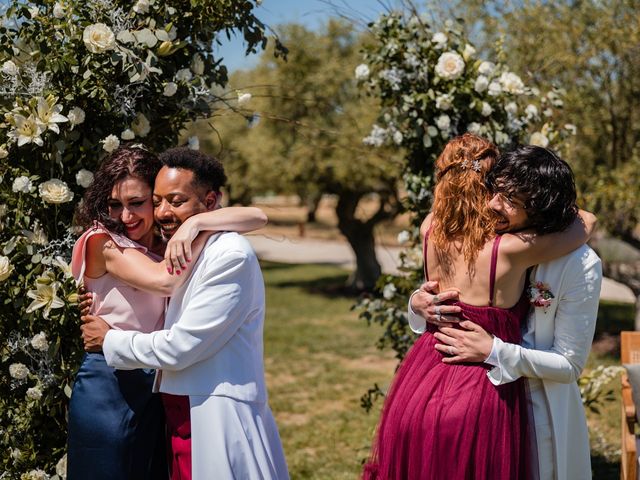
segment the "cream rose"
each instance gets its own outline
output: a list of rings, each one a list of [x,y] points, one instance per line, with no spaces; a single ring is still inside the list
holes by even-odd
[[[504,72],[500,78],[500,83],[503,90],[509,93],[514,94],[520,94],[524,93],[524,85],[522,81],[519,76],[513,73],[509,72]]]
[[[24,364],[20,363],[14,363],[9,366],[9,372],[11,377],[15,379],[20,380],[27,378],[29,374],[29,370]]]
[[[177,84],[173,82],[168,82],[165,86],[163,91],[163,95],[167,97],[172,97],[177,91]]]
[[[150,123],[146,116],[142,113],[138,113],[136,117],[132,123],[131,128],[136,135],[140,137],[146,137],[150,131]]]
[[[454,80],[460,77],[464,71],[465,65],[463,58],[458,54],[454,52],[445,52],[439,58],[435,68],[435,73],[440,77],[446,80]]]
[[[120,142],[117,136],[116,136],[112,134],[101,140],[102,145],[103,143],[103,148],[106,152],[111,153],[117,149],[120,145]]]
[[[85,169],[80,169],[82,170],[78,171],[75,177],[77,184],[84,188],[88,188],[91,183],[92,183],[94,178],[94,174],[90,171]]]
[[[32,338],[30,342],[32,347],[36,350],[41,351],[47,351],[49,347],[48,341],[47,341],[45,333],[41,331],[41,332],[37,334]]]
[[[40,388],[38,387],[32,387],[27,390],[26,394],[28,398],[34,400],[38,400],[42,398],[42,392]]]
[[[78,107],[74,107],[68,112],[67,117],[73,129],[73,127],[80,124],[84,122],[86,116],[84,110]]]
[[[124,140],[131,140],[135,138],[135,133],[130,129],[126,129],[120,134],[120,138]]]
[[[536,145],[542,147],[547,147],[549,143],[549,139],[543,133],[539,132],[536,132],[531,135],[529,142],[532,145]]]
[[[83,33],[83,40],[88,50],[93,53],[100,53],[114,49],[116,45],[115,37],[113,31],[106,25],[102,23],[96,23],[86,27]]]
[[[9,60],[3,63],[2,68],[2,72],[5,74],[10,76],[14,76],[18,75],[19,71],[18,67],[17,66],[13,61]]]
[[[58,204],[66,203],[72,200],[75,194],[72,192],[64,181],[57,179],[52,179],[39,185],[39,193],[41,198],[47,203]]]
[[[28,177],[24,176],[20,176],[15,178],[12,185],[12,191],[15,193],[30,193],[33,187],[33,185],[31,181]]]
[[[193,76],[190,70],[185,68],[185,69],[178,70],[175,75],[175,79],[180,82],[189,82],[193,77]]]
[[[13,266],[12,266],[8,257],[1,255],[0,256],[0,281],[4,281],[5,280],[9,277],[13,270]]]

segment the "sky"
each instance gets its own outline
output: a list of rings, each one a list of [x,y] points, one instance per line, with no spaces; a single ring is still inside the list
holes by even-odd
[[[277,31],[278,24],[289,23],[301,23],[313,29],[318,28],[331,16],[335,16],[337,11],[350,17],[366,21],[373,20],[388,9],[384,6],[392,2],[388,0],[332,0],[328,1],[318,0],[263,0],[262,4],[254,10],[256,17],[272,28]],[[224,63],[230,71],[251,68],[257,64],[259,55],[244,56],[243,41],[239,38],[234,38],[229,42],[223,37],[223,45],[217,49],[217,55],[224,58]]]

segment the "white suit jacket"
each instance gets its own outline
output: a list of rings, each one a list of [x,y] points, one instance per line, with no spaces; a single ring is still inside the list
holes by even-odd
[[[532,274],[534,280],[546,283],[555,297],[548,309],[536,308],[530,313],[528,321],[534,323],[535,348],[527,348],[495,339],[494,344],[498,365],[488,372],[489,380],[495,385],[507,384],[521,377],[541,379],[549,411],[553,436],[554,461],[557,480],[591,479],[589,439],[585,416],[577,382],[589,354],[594,333],[602,278],[601,262],[593,250],[586,245],[563,257],[538,266]],[[418,333],[423,333],[425,320],[409,310],[410,327]]]
[[[177,395],[218,395],[251,402],[265,402],[267,398],[264,377],[263,356],[264,284],[258,261],[248,241],[236,233],[222,233],[212,236],[198,259],[189,279],[171,298],[165,320],[165,329],[145,334],[133,331],[110,330],[105,337],[103,348],[106,361],[110,366],[120,369],[153,368],[161,370],[159,391]]]

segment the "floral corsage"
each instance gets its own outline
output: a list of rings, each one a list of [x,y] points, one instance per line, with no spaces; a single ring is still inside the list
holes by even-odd
[[[554,296],[550,289],[549,285],[541,281],[537,281],[537,282],[529,287],[529,293],[530,303],[535,307],[541,307],[546,310],[547,307],[549,307]]]

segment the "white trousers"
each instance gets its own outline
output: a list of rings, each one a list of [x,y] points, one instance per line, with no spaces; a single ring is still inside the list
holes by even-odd
[[[242,402],[228,397],[218,396],[190,396],[192,452],[192,480],[289,480],[288,471],[280,439],[275,421],[267,403]]]

